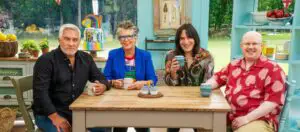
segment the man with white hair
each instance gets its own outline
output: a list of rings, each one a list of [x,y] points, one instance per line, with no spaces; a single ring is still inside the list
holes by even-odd
[[[72,113],[68,106],[81,95],[88,80],[91,81],[94,88],[95,95],[101,95],[104,91],[109,89],[110,85],[103,74],[98,69],[92,57],[88,54],[78,50],[80,42],[80,31],[78,27],[72,24],[65,24],[60,27],[58,40],[59,42],[59,47],[48,53],[39,57],[34,66],[33,79],[33,109],[36,125],[45,132],[67,132],[71,131],[72,117]]]
[[[240,46],[243,54],[243,58],[234,60],[223,69],[213,75],[205,84],[210,84],[213,89],[226,85],[225,94],[227,100],[231,107],[232,111],[228,113],[228,123],[235,132],[270,132],[277,131],[278,127],[278,120],[285,97],[284,95],[285,91],[285,74],[279,65],[262,55],[262,38],[261,34],[255,31],[249,31],[243,35]]]

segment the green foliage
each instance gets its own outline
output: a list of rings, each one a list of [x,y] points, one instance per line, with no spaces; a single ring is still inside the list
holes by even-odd
[[[39,27],[46,27],[46,25],[53,26],[59,26],[61,20],[64,23],[72,23],[77,24],[77,15],[79,10],[81,12],[81,19],[88,14],[92,14],[92,0],[81,0],[81,8],[80,10],[77,9],[78,5],[78,0],[62,0],[60,6],[53,0],[0,0],[0,10],[8,12],[12,16],[15,27],[26,29],[24,28],[31,24],[35,24]],[[125,20],[130,20],[135,23],[137,22],[137,0],[98,0],[99,8],[99,12],[103,17],[103,22],[107,22],[107,20],[110,20],[111,25],[111,32],[114,33],[116,26],[120,21]],[[233,0],[210,0],[209,23],[209,28],[217,31],[221,30],[225,28],[231,28],[232,18],[233,4]],[[266,11],[270,10],[283,8],[282,0],[258,0],[258,11]],[[294,9],[295,0],[293,2],[287,10],[292,13]]]
[[[44,38],[39,44],[40,48],[42,49],[49,48],[49,42],[48,38]]]
[[[110,13],[114,13],[119,11],[120,9],[120,8],[116,3],[111,0],[105,0],[104,11],[104,12],[109,14]]]
[[[267,11],[276,9],[280,9],[284,8],[283,5],[282,0],[259,0],[258,7],[258,11]],[[294,8],[295,1],[294,0],[290,6],[289,6],[288,10],[289,12],[293,12]]]
[[[29,39],[31,40],[27,40],[22,43],[22,48],[25,50],[39,50],[39,46],[36,42],[35,40]]]
[[[225,28],[231,27],[232,12],[233,6],[233,0],[211,0],[210,3],[209,20],[209,26],[215,30],[219,30],[223,27],[225,26]]]
[[[27,40],[23,42],[22,45],[22,49],[30,49],[30,45],[33,43],[35,43],[35,41],[33,40]]]
[[[54,18],[58,16],[59,16],[59,12],[57,12],[58,7],[57,4],[53,4],[53,0],[18,0],[14,1],[10,0],[4,0],[5,2],[5,6],[6,10],[10,12],[12,16],[14,21],[14,25],[17,27],[24,28],[28,25],[33,24],[35,24],[40,27],[44,27],[46,24],[45,17],[50,17]]]
[[[136,24],[137,8],[137,0],[128,1],[124,0],[118,0],[116,4],[120,6],[119,10],[117,10],[118,16],[117,14],[117,18],[116,20],[120,22],[121,21],[126,20],[130,20],[134,23]],[[123,5],[127,5],[128,6],[123,6]]]
[[[14,26],[18,28],[23,29],[31,24],[35,24],[39,27],[46,28],[48,25],[51,28],[53,28],[60,25],[60,23],[72,23],[78,25],[77,15],[80,10],[81,14],[81,20],[88,14],[93,14],[92,5],[92,0],[81,0],[81,9],[78,10],[78,0],[62,0],[60,6],[53,0],[0,0],[0,10],[4,11],[9,13],[14,21]],[[98,0],[99,8],[99,12],[103,17],[103,22],[108,22],[112,23],[111,25],[111,29],[114,34],[115,28],[118,23],[116,22],[123,20],[128,19],[126,20],[131,20],[136,24],[137,8],[137,0]]]

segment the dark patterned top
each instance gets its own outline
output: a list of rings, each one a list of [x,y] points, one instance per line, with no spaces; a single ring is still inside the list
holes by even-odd
[[[196,54],[190,67],[188,69],[187,63],[186,61],[184,67],[182,67],[177,71],[178,79],[176,80],[172,80],[171,75],[170,68],[171,70],[171,61],[174,57],[176,55],[175,50],[172,50],[168,52],[165,60],[165,74],[164,78],[165,82],[168,85],[175,86],[200,86],[201,83],[204,82],[209,79],[213,75],[214,63],[213,57],[211,55],[208,51],[202,48],[201,47],[198,54]]]

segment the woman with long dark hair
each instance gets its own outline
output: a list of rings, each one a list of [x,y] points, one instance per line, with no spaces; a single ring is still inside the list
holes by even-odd
[[[191,24],[182,24],[177,30],[175,39],[176,47],[174,50],[169,51],[166,57],[165,62],[165,81],[167,85],[178,86],[200,86],[201,83],[204,82],[211,77],[213,73],[214,63],[213,58],[210,53],[206,50],[200,47],[200,39],[196,30]],[[178,60],[174,56],[182,55],[184,58],[184,66],[180,66]]]
[[[182,24],[177,30],[175,39],[176,47],[174,50],[169,51],[166,57],[165,62],[165,75],[164,80],[167,85],[176,86],[200,86],[202,82],[204,82],[212,76],[214,67],[214,62],[212,57],[210,53],[206,50],[200,47],[200,39],[196,30],[191,24]],[[167,131],[170,132],[178,132],[180,128],[168,128]],[[180,61],[175,58],[180,55],[184,64],[180,66]],[[196,131],[196,129],[193,130]]]

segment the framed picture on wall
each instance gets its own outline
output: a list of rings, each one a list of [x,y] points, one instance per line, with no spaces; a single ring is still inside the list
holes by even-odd
[[[189,3],[190,0],[153,0],[154,10],[153,11],[154,18],[153,16],[154,24],[154,31],[155,35],[159,38],[167,38],[173,36],[175,36],[176,30],[181,24],[190,22],[191,21],[188,9]]]

